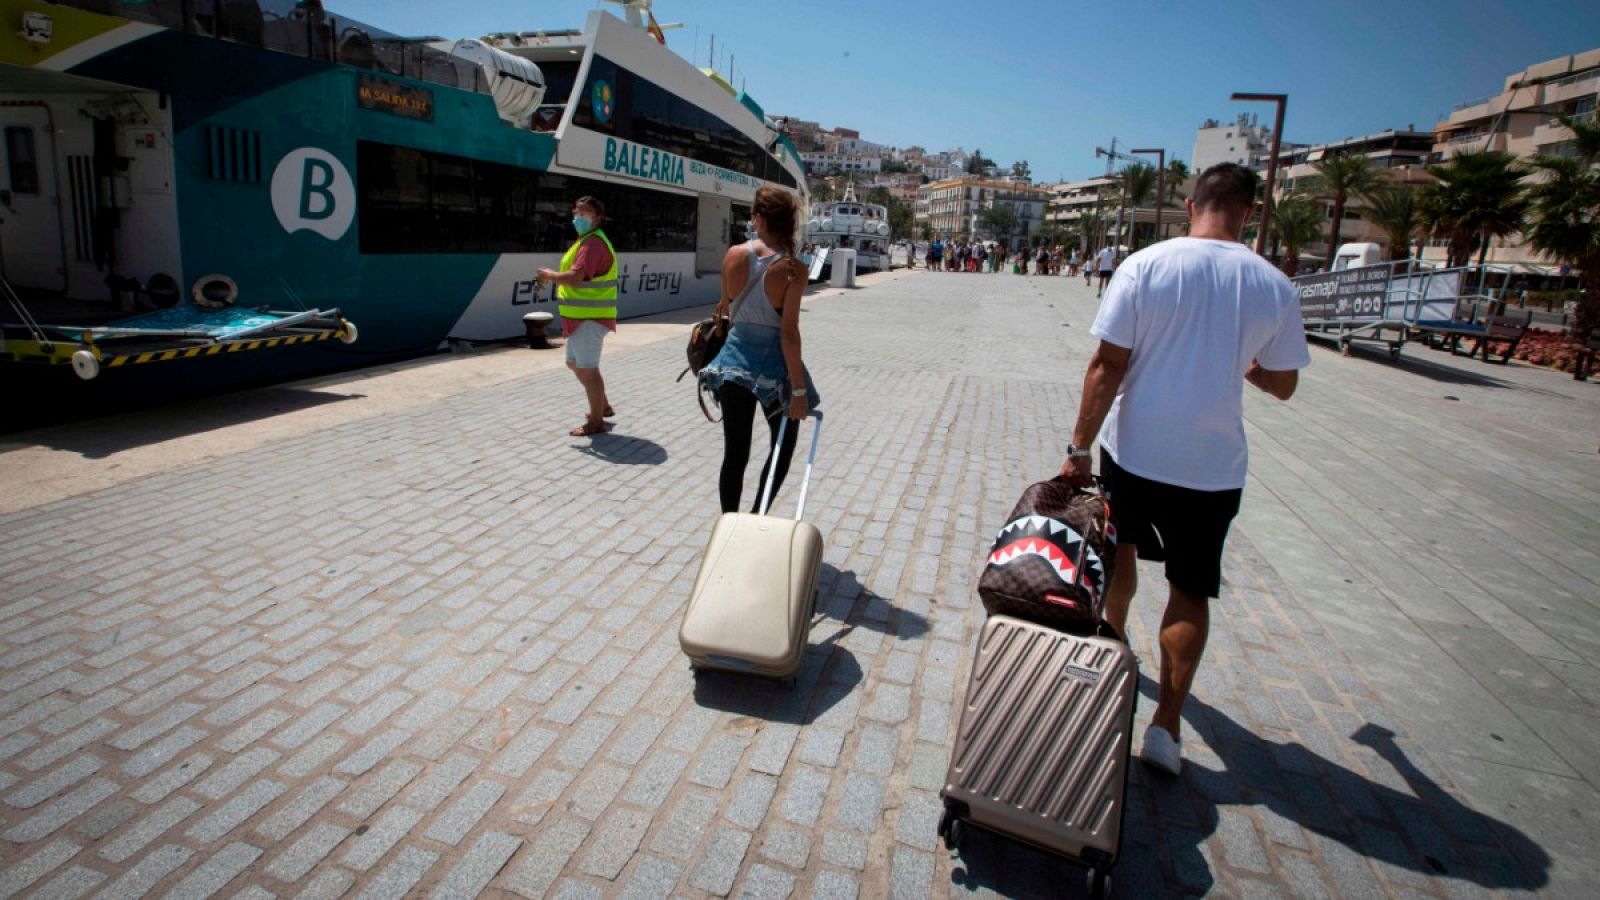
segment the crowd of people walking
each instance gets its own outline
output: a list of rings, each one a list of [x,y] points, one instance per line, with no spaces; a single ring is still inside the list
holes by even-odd
[[[927,242],[914,242],[907,245],[907,266],[914,268],[919,257],[927,269],[934,271],[978,273],[1001,273],[1009,269],[1013,274],[1059,276],[1064,275],[1077,276],[1081,269],[1089,282],[1098,271],[1107,278],[1121,258],[1120,252],[1110,247],[1102,248],[1097,254],[1087,254],[1078,248],[1060,245],[1028,247],[1013,250],[997,242],[956,238],[948,240],[938,239]],[[1103,260],[1110,260],[1110,265],[1103,269],[1098,268]]]

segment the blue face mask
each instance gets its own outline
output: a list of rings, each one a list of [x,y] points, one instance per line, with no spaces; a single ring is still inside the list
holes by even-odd
[[[589,232],[592,226],[591,220],[587,217],[583,216],[575,216],[572,220],[572,224],[579,234],[583,234]]]

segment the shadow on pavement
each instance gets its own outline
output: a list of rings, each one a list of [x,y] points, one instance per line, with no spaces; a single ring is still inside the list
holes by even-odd
[[[754,720],[800,725],[810,724],[849,697],[859,704],[859,688],[864,679],[864,674],[853,653],[837,644],[850,629],[844,629],[807,651],[805,661],[793,687],[784,682],[731,672],[699,671],[695,674],[694,698],[696,705],[749,717]]]
[[[1407,346],[1398,360],[1389,362],[1386,349],[1358,344],[1351,344],[1351,355],[1404,372],[1442,383],[1502,389],[1518,389],[1518,385],[1504,379],[1485,374],[1477,374],[1458,367],[1429,360],[1420,354],[1428,350],[1424,344],[1416,343]],[[1338,348],[1323,341],[1307,341],[1311,346],[1337,353]],[[1485,365],[1474,359],[1469,361],[1479,365]]]
[[[42,446],[80,454],[87,459],[102,459],[127,450],[325,405],[363,398],[362,394],[328,392],[295,387],[267,387],[239,393],[220,403],[215,398],[199,399],[125,412],[112,418],[82,422],[43,429],[37,433],[22,433],[0,443],[0,448]],[[116,412],[105,408],[102,413]]]
[[[1441,787],[1408,758],[1391,731],[1371,723],[1362,724],[1349,738],[1381,757],[1410,788],[1409,795],[1321,756],[1299,743],[1278,742],[1258,736],[1221,711],[1191,696],[1185,707],[1184,719],[1203,735],[1224,763],[1222,772],[1187,763],[1182,780],[1149,773],[1144,779],[1161,810],[1161,794],[1189,781],[1203,838],[1217,828],[1216,804],[1256,803],[1308,830],[1345,845],[1353,853],[1428,877],[1447,877],[1467,881],[1492,890],[1535,890],[1549,883],[1550,856],[1514,826],[1473,810]],[[1196,871],[1205,865],[1197,841],[1187,847],[1169,841],[1178,871]],[[1149,678],[1141,678],[1141,690],[1154,702],[1156,686]]]
[[[1471,809],[1442,788],[1408,758],[1389,730],[1367,722],[1350,739],[1376,753],[1409,786],[1410,794],[1371,780],[1296,743],[1279,742],[1257,736],[1221,711],[1191,696],[1183,718],[1222,759],[1221,770],[1186,759],[1182,776],[1175,778],[1152,772],[1136,760],[1131,763],[1122,857],[1112,873],[1124,896],[1203,894],[1218,888],[1205,841],[1219,830],[1219,806],[1263,805],[1279,817],[1344,846],[1353,855],[1430,878],[1453,878],[1493,890],[1537,890],[1548,884],[1551,859],[1547,853],[1517,828]],[[967,890],[985,888],[1010,897],[1087,895],[1083,870],[1059,858],[973,827],[966,832],[951,882]],[[1140,691],[1153,704],[1156,683],[1141,674]],[[1340,877],[1330,863],[1328,875]]]
[[[605,432],[591,436],[589,445],[571,445],[580,452],[617,465],[660,465],[668,459],[668,452],[664,447],[646,438]]]
[[[895,607],[892,601],[866,588],[853,570],[840,570],[828,563],[824,563],[819,584],[818,612],[841,623],[907,639],[919,637],[929,630],[927,617],[913,611]]]

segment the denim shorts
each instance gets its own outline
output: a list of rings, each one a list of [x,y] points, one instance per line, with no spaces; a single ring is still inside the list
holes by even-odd
[[[585,321],[580,324],[574,332],[565,338],[566,361],[577,368],[586,369],[595,369],[599,367],[603,343],[609,331],[597,321]]]

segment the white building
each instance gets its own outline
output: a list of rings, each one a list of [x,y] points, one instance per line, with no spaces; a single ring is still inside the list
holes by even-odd
[[[825,174],[834,169],[847,173],[876,173],[881,171],[883,159],[880,155],[824,152],[801,153],[802,160],[809,172],[816,174]]]
[[[1215,119],[1208,119],[1199,127],[1193,149],[1191,169],[1198,174],[1211,166],[1226,162],[1235,163],[1263,171],[1270,156],[1272,135],[1270,127],[1259,124],[1255,114],[1240,114],[1235,122],[1224,124]]]

